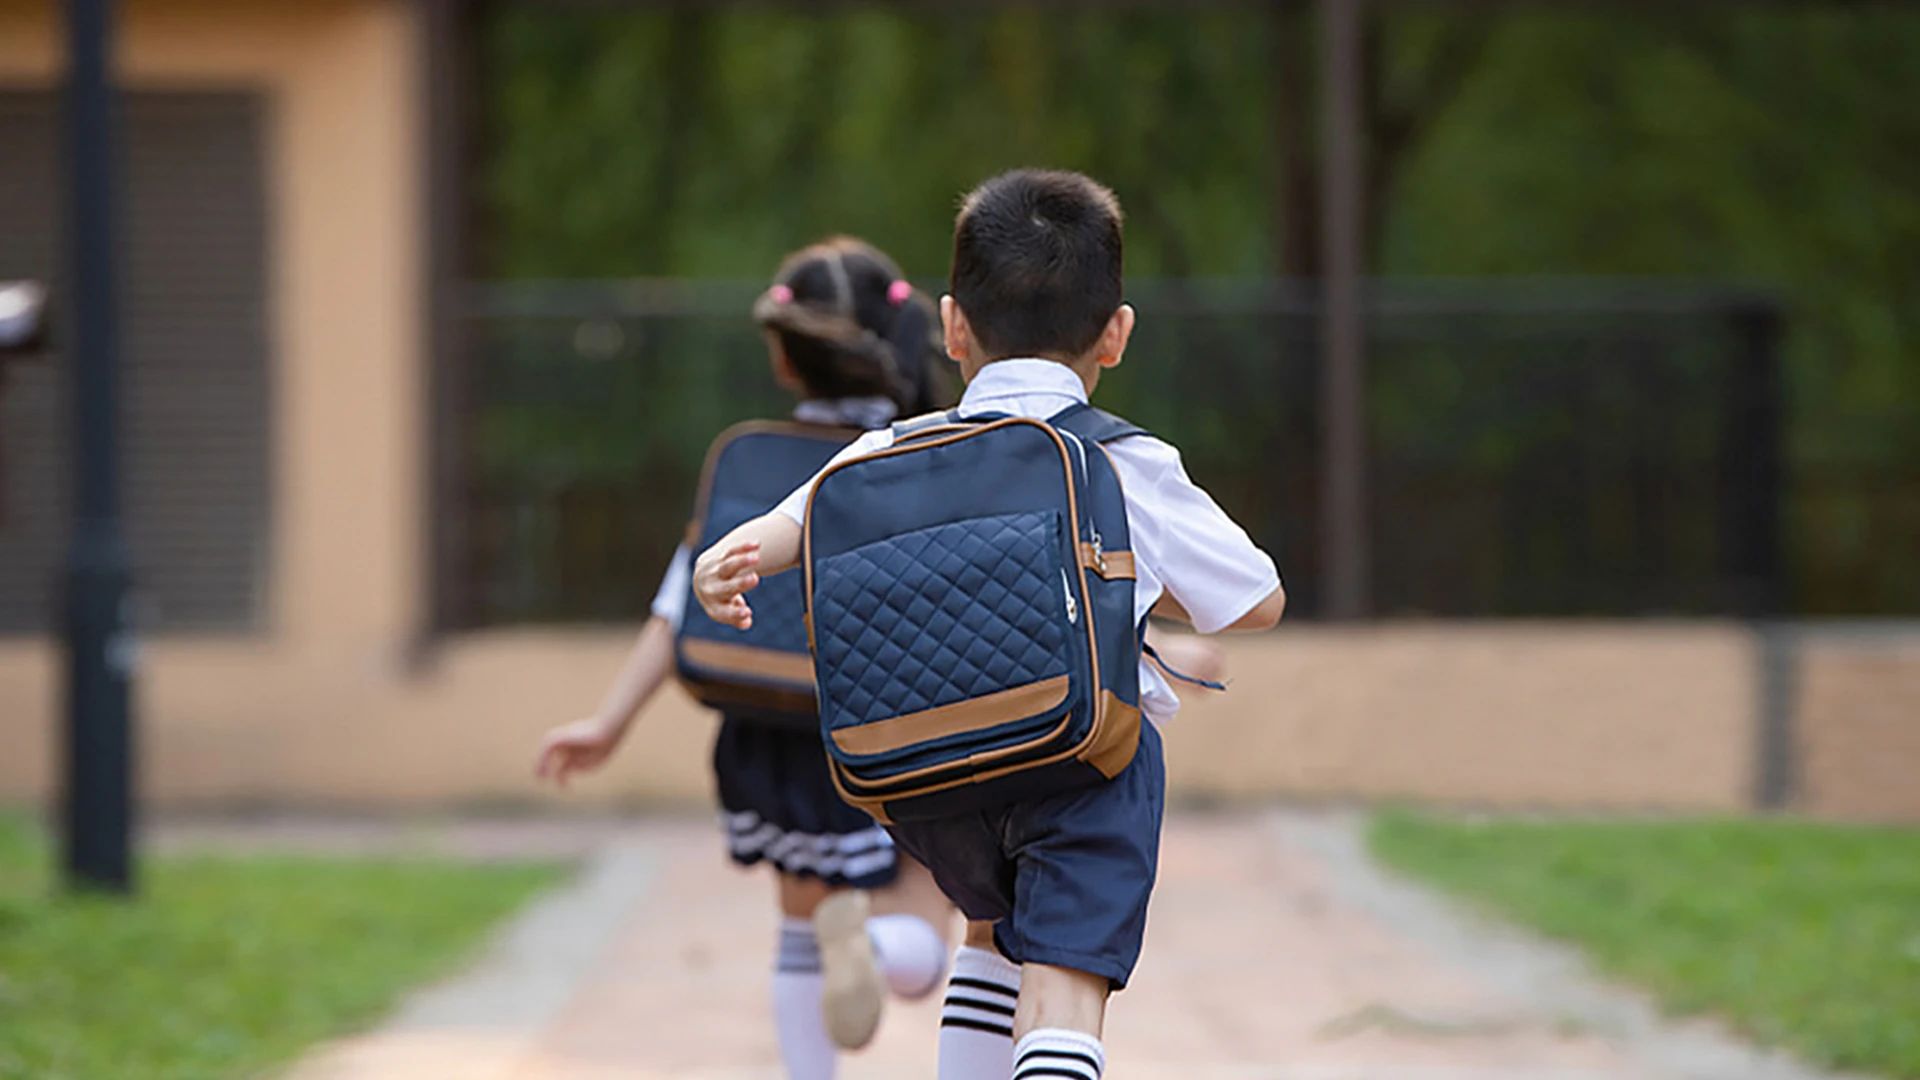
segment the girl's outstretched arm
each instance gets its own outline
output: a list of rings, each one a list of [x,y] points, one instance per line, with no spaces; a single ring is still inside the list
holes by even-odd
[[[664,683],[672,668],[674,629],[669,620],[655,615],[646,623],[626,661],[593,715],[552,729],[543,740],[536,763],[536,776],[564,787],[573,773],[597,770],[614,753],[638,713]]]

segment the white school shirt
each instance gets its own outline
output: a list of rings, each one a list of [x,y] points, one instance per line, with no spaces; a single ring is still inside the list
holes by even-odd
[[[795,421],[814,424],[848,426],[869,429],[886,427],[897,415],[898,407],[892,399],[884,396],[828,399],[811,399],[799,402],[791,414]],[[692,555],[686,544],[682,543],[676,549],[650,607],[650,614],[665,620],[677,631],[683,619],[691,570]]]
[[[1235,622],[1281,586],[1275,564],[1186,472],[1176,448],[1153,436],[1132,436],[1105,445],[1123,486],[1136,575],[1134,621],[1142,621],[1163,593],[1170,593],[1189,614],[1196,630],[1212,634]],[[987,364],[969,384],[957,409],[963,417],[989,412],[1044,419],[1088,398],[1081,378],[1062,363],[1041,359],[1008,359]],[[1143,657],[1140,671],[1141,710],[1156,723],[1166,723],[1179,709],[1179,699],[1159,670]],[[837,454],[830,464],[891,446],[893,439],[890,427],[867,432]],[[777,504],[776,511],[803,525],[806,501],[818,475]]]

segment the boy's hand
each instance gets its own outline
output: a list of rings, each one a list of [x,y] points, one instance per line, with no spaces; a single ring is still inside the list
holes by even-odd
[[[592,772],[602,766],[617,747],[625,733],[625,725],[610,724],[598,718],[587,718],[551,729],[543,741],[536,764],[536,776],[564,788],[573,773]]]
[[[695,564],[693,575],[694,594],[708,617],[720,623],[745,631],[752,625],[752,611],[743,594],[759,584],[760,542],[747,539],[730,545],[715,545],[700,555]]]
[[[1196,635],[1173,632],[1150,632],[1149,640],[1166,665],[1185,675],[1208,681],[1225,683],[1227,674],[1227,664],[1223,651],[1214,643]],[[1180,683],[1177,688],[1184,691],[1192,684]]]

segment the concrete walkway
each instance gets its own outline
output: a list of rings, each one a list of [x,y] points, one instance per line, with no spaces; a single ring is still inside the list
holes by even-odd
[[[1182,815],[1170,822],[1146,951],[1132,989],[1115,998],[1109,1021],[1110,1076],[1119,1080],[1807,1080],[1822,1076],[1780,1057],[1756,1053],[1705,1024],[1664,1024],[1638,996],[1594,982],[1571,953],[1471,917],[1381,872],[1365,858],[1356,817],[1286,812],[1227,816]],[[473,971],[416,996],[381,1030],[321,1051],[293,1072],[297,1080],[430,1077],[572,1080],[607,1077],[777,1080],[779,1073],[765,1002],[774,928],[770,883],[761,875],[739,875],[724,862],[714,830],[702,821],[650,823],[605,840],[581,881],[523,915]],[[874,1047],[845,1061],[843,1079],[932,1077],[937,1002],[895,1008]]]

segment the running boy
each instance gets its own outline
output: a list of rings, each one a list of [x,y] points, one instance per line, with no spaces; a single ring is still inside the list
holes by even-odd
[[[1106,1059],[1100,1038],[1107,995],[1125,984],[1138,957],[1156,865],[1164,795],[1160,737],[1149,723],[1131,765],[1110,782],[976,813],[889,826],[897,844],[923,861],[970,921],[968,945],[954,965],[941,1039],[941,1080],[1102,1076]],[[1121,363],[1136,315],[1122,300],[1122,214],[1113,193],[1079,173],[1021,170],[990,179],[966,197],[955,223],[951,294],[941,299],[946,349],[968,384],[958,412],[1046,418],[1089,398],[1104,371]],[[1284,610],[1284,595],[1274,564],[1186,473],[1172,445],[1138,435],[1107,446],[1123,484],[1136,573],[1136,619],[1153,610],[1186,620],[1203,633],[1271,628]],[[740,627],[752,622],[748,590],[798,558],[808,484],[769,514],[748,522],[705,551],[694,565],[694,593],[711,617]],[[1142,663],[1141,710],[1156,724],[1169,720],[1179,702],[1158,670]],[[891,444],[890,429],[862,435],[836,461]]]

